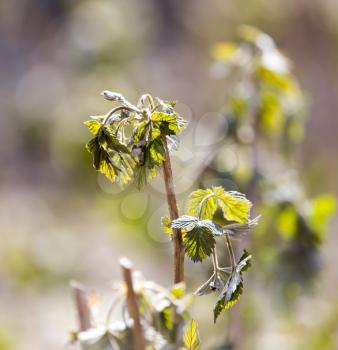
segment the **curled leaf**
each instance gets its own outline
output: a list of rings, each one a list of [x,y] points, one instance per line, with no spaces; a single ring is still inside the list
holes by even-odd
[[[250,266],[250,262],[251,256],[245,251],[238,263],[234,268],[225,285],[214,307],[214,323],[222,311],[227,309],[233,306],[239,299],[241,295],[243,290],[243,286],[242,271],[247,270]]]

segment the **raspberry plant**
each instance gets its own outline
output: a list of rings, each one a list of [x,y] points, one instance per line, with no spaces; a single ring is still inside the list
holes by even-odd
[[[234,305],[243,291],[243,279],[242,274],[251,264],[251,255],[245,250],[240,257],[236,257],[232,245],[232,239],[248,233],[252,227],[258,223],[259,217],[250,219],[251,203],[244,194],[219,187],[197,190],[191,193],[188,199],[186,215],[179,216],[170,158],[170,153],[178,149],[179,141],[178,136],[188,124],[175,110],[175,102],[154,98],[148,94],[142,95],[135,106],[119,94],[104,90],[102,94],[104,98],[118,104],[104,116],[96,116],[85,122],[93,136],[86,146],[87,150],[92,154],[94,168],[112,181],[124,186],[133,181],[138,189],[143,187],[162,171],[167,197],[169,216],[162,219],[162,228],[171,235],[173,245],[174,287],[169,291],[150,282],[136,287],[132,285],[132,275],[129,268],[129,276],[124,272],[128,269],[123,263],[124,281],[128,291],[125,295],[122,287],[117,289],[117,293],[127,306],[127,316],[124,314],[124,326],[119,330],[108,322],[94,343],[97,349],[128,349],[132,347],[137,349],[200,349],[197,326],[193,319],[187,327],[188,315],[189,295],[184,296],[184,259],[185,253],[193,262],[205,262],[207,258],[211,258],[213,270],[212,276],[196,290],[195,295],[200,296],[216,291],[218,295],[213,312],[215,323],[222,311]],[[88,329],[94,325],[88,324],[77,336],[84,349],[92,350],[93,337],[88,336]],[[229,256],[230,266],[223,267],[219,266],[216,247],[217,240],[217,245],[226,247]],[[216,212],[222,212],[223,223],[213,221]]]

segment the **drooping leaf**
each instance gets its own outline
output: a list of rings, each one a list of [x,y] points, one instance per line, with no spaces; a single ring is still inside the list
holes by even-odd
[[[99,144],[98,137],[94,137],[86,146],[87,150],[92,154],[93,158],[93,164],[95,169],[103,174],[112,181],[115,181],[117,176],[121,169],[116,163],[114,163],[108,152]]]
[[[200,219],[211,219],[215,213],[217,209],[217,205],[211,189],[199,189],[192,192],[189,196],[187,203],[187,213],[193,216],[198,217],[201,203],[204,199],[203,205],[201,212]],[[211,196],[206,199],[207,196]]]
[[[117,181],[121,187],[125,186],[133,180],[133,176],[134,168],[136,164],[135,160],[128,154],[121,153],[115,153],[112,157],[113,162],[121,169],[118,175]]]
[[[227,309],[233,306],[239,299],[243,291],[243,286],[242,271],[247,270],[250,266],[250,262],[251,256],[245,251],[238,263],[234,268],[225,285],[214,307],[214,323],[216,321],[222,311]]]
[[[195,320],[191,320],[191,322],[184,334],[183,340],[184,344],[186,350],[201,350],[201,345],[199,336],[198,325],[196,321]]]
[[[97,137],[98,135],[98,140],[101,146],[107,150],[108,150],[120,153],[124,153],[129,154],[130,152],[127,146],[122,143],[114,134],[111,129],[107,126],[102,126],[99,131]]]
[[[232,191],[226,191],[220,186],[216,187],[213,187],[213,191],[215,194],[216,202],[221,208],[223,212],[224,218],[230,221],[235,221],[241,223],[248,223],[250,215],[250,210],[252,205],[250,201],[242,194],[238,192]]]
[[[226,234],[230,236],[230,238],[234,238],[234,239],[242,237],[248,234],[252,228],[258,224],[260,217],[261,216],[258,216],[253,219],[248,221],[248,223],[244,224],[237,223],[226,225],[222,227],[221,235],[226,235]]]
[[[152,141],[151,142],[149,147],[150,155],[155,163],[160,164],[165,160],[165,151],[162,139],[160,138],[162,137],[157,137]]]
[[[215,240],[213,234],[209,228],[198,225],[184,235],[184,242],[186,254],[195,262],[202,261],[208,256],[210,256],[215,246]]]

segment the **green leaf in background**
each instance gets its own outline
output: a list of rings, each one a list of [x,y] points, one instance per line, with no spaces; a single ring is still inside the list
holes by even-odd
[[[224,309],[225,310],[231,307],[236,304],[240,297],[243,291],[243,285],[242,272],[247,270],[251,265],[251,261],[250,263],[251,256],[245,251],[238,263],[234,268],[225,285],[214,307],[214,323]]]
[[[209,228],[198,225],[184,235],[184,239],[185,249],[188,256],[195,262],[202,261],[208,256],[210,256],[215,246],[215,240],[213,234]]]
[[[192,192],[189,196],[187,203],[187,213],[198,218],[200,205],[204,199],[203,207],[201,211],[200,219],[211,219],[217,210],[217,206],[214,197],[212,196],[207,199],[204,198],[214,193],[211,189],[199,189]]]
[[[233,63],[237,53],[239,46],[231,42],[219,42],[213,46],[211,50],[211,54],[213,58],[227,64],[229,63]]]
[[[170,295],[177,299],[179,299],[183,298],[185,294],[186,286],[184,282],[182,282],[174,285],[170,292]]]
[[[261,129],[265,134],[272,137],[280,134],[283,129],[285,122],[285,116],[283,112],[281,99],[278,95],[270,91],[263,90],[260,95],[260,125]]]
[[[298,215],[293,206],[288,206],[284,208],[280,211],[280,212],[277,219],[277,227],[279,232],[284,239],[287,240],[294,238],[295,234],[296,234],[297,230]]]
[[[213,187],[213,192],[215,193],[216,203],[221,207],[224,216],[227,220],[231,221],[235,221],[241,223],[248,223],[250,215],[250,211],[252,204],[244,195],[238,192],[232,191],[227,192],[220,186],[216,187]]]
[[[325,232],[327,231],[328,221],[332,215],[336,212],[337,208],[337,200],[332,195],[324,194],[319,196],[312,200],[311,211],[310,215],[309,222],[311,226],[316,233],[319,239],[322,241],[324,237]]]
[[[183,339],[184,345],[186,350],[200,350],[201,348],[199,335],[198,326],[197,322],[193,319],[184,334]]]

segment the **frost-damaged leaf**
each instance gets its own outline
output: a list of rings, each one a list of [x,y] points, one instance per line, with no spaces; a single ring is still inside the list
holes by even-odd
[[[161,225],[164,232],[170,235],[174,233],[173,232],[170,226],[171,221],[169,217],[167,216],[163,216],[161,219]]]
[[[241,223],[248,223],[250,215],[250,209],[252,204],[245,196],[245,195],[238,192],[232,191],[227,192],[220,186],[216,187],[213,187],[213,192],[215,193],[216,203],[221,207],[224,216],[227,220],[231,221],[235,221]]]
[[[244,253],[235,267],[233,271],[229,277],[214,307],[214,323],[222,311],[227,309],[233,306],[239,299],[243,291],[243,285],[242,272],[247,270],[251,265],[250,261],[251,257],[245,250]]]
[[[190,194],[187,203],[187,213],[193,216],[198,217],[200,205],[203,200],[208,196],[213,194],[213,191],[210,189],[198,189]],[[204,202],[202,209],[200,219],[211,219],[216,211],[217,205],[214,197],[212,196],[207,199]]]
[[[183,340],[184,344],[186,350],[200,350],[201,348],[199,335],[198,326],[197,322],[195,320],[191,320],[191,322],[189,326],[184,334]]]
[[[188,232],[184,235],[184,239],[185,249],[188,256],[195,262],[199,261],[203,261],[207,256],[210,256],[215,246],[215,240],[212,232],[207,227],[199,226],[195,226],[192,230]]]

